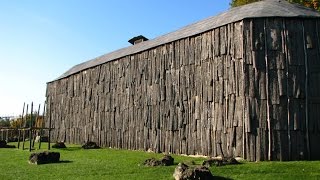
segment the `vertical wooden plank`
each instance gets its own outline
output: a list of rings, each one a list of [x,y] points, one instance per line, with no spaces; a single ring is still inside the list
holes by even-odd
[[[304,41],[305,63],[305,79],[304,84],[305,82],[306,115],[305,113],[306,119],[306,135],[307,145],[308,159],[314,158],[318,160],[320,156],[316,152],[320,150],[320,146],[314,145],[317,144],[315,140],[319,134],[314,132],[317,131],[318,121],[316,117],[317,113],[312,109],[317,109],[319,102],[314,101],[313,99],[319,99],[320,95],[316,90],[319,86],[317,85],[320,79],[320,65],[319,61],[320,51],[318,28],[316,21],[310,20],[308,19],[303,22]]]
[[[202,36],[199,35],[195,37],[195,65],[198,66],[201,64],[201,48]]]
[[[220,55],[225,55],[227,51],[227,30],[226,26],[223,26],[219,28],[220,42]]]
[[[243,24],[243,21],[239,21],[239,22],[234,23],[234,41],[235,47],[234,45],[235,51],[235,58],[240,59],[244,58],[243,57],[243,27],[242,28]]]

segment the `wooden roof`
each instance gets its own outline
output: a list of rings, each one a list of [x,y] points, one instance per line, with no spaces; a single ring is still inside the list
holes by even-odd
[[[138,44],[117,50],[107,54],[101,56],[86,62],[79,64],[73,67],[53,81],[67,77],[71,75],[89,68],[133,54],[141,52],[154,47],[174,41],[201,33],[227,24],[245,19],[251,18],[272,17],[290,17],[313,18],[320,18],[320,13],[311,9],[305,7],[298,4],[292,4],[284,0],[265,0],[234,8],[232,8],[229,10],[216,16],[208,18],[190,25],[184,27],[178,30],[164,35],[151,40],[142,42]]]

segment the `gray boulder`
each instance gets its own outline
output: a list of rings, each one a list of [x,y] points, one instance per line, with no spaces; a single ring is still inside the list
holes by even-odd
[[[7,144],[7,142],[3,140],[0,140],[0,148],[5,148]]]
[[[46,151],[44,152],[36,153],[32,153],[29,157],[29,163],[32,164],[43,164],[54,163],[58,163],[60,160],[60,153],[58,152],[50,152]]]
[[[13,145],[8,145],[6,141],[2,140],[0,140],[0,148],[13,148],[17,147]]]
[[[66,144],[65,146],[64,142],[56,142],[53,146],[52,144],[52,148],[57,148],[58,149],[62,148],[66,148]]]
[[[177,167],[175,169],[173,176],[175,179],[176,180],[211,180],[214,178],[212,174],[208,168],[204,166],[197,167],[193,168],[188,167],[187,165],[183,163],[179,163]]]
[[[169,155],[165,155],[161,160],[162,165],[167,166],[173,165],[174,163],[174,158],[173,157]]]
[[[84,144],[82,146],[83,149],[99,149],[100,148],[97,144],[97,143],[90,141],[89,141]]]
[[[169,155],[165,155],[162,159],[158,160],[154,158],[151,158],[144,161],[146,162],[142,163],[146,166],[152,166],[150,167],[157,166],[169,166],[174,164],[174,159],[173,157]]]
[[[212,159],[205,160],[202,165],[207,167],[216,166],[232,165],[240,164],[242,163],[238,162],[235,158],[225,158],[221,159],[211,158]]]

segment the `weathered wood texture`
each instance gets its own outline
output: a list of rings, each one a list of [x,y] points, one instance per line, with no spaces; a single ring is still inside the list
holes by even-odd
[[[240,156],[252,161],[261,160],[291,160],[313,158],[319,158],[316,152],[320,150],[317,139],[320,135],[320,98],[319,21],[314,20],[273,18],[263,19],[258,18],[229,24],[201,34],[159,46],[155,48],[94,67],[60,80],[48,83],[47,90],[48,113],[51,112],[52,126],[52,140],[74,143],[81,143],[88,140],[98,142],[100,146],[129,149],[150,150],[158,152],[168,152],[180,154],[200,154],[214,156],[220,155],[229,156]],[[308,146],[312,149],[308,153]]]

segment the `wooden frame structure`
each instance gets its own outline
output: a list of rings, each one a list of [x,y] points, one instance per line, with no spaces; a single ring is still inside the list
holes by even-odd
[[[35,133],[36,131],[40,131],[40,133],[39,150],[41,147],[41,138],[44,130],[48,130],[48,150],[50,150],[50,135],[52,128],[47,128],[43,127],[44,124],[40,127],[33,126],[32,118],[33,116],[33,101],[31,104],[31,118],[30,122],[29,127],[26,127],[28,110],[28,104],[26,108],[25,107],[25,102],[23,106],[23,111],[21,117],[21,123],[20,127],[16,128],[10,128],[8,127],[4,128],[0,128],[0,139],[9,142],[10,138],[14,138],[13,134],[17,133],[19,135],[14,137],[18,138],[17,139],[18,143],[18,150],[20,147],[20,141],[22,138],[22,150],[26,149],[25,148],[25,140],[28,135],[29,135],[29,151],[31,151],[34,149],[35,137]],[[39,117],[40,107],[40,103],[39,106],[36,116],[35,114],[35,119],[37,122],[38,115]],[[43,112],[43,116],[45,113],[45,105],[44,103]],[[24,114],[26,111],[26,115]],[[3,133],[6,132],[6,134]]]

